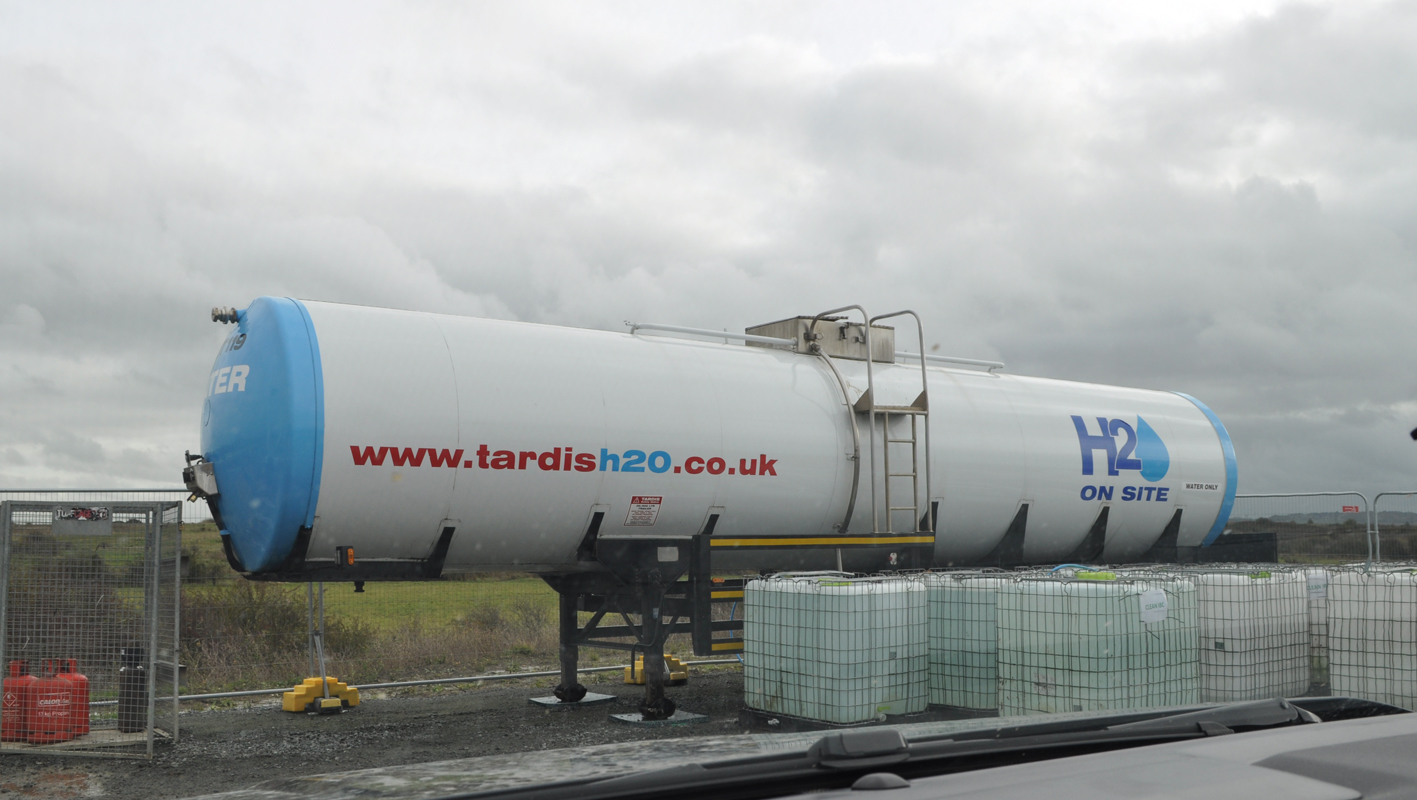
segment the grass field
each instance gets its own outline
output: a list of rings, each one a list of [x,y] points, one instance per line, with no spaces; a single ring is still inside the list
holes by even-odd
[[[542,580],[526,574],[487,574],[430,582],[368,582],[358,594],[350,582],[325,584],[327,643],[332,671],[343,679],[364,682],[455,676],[496,669],[515,670],[555,664],[557,643],[557,596]],[[183,548],[190,560],[190,577],[183,590],[184,649],[191,664],[188,692],[276,685],[305,677],[307,585],[252,582],[241,579],[227,564],[218,533],[211,523],[184,526]],[[583,657],[589,663],[618,658],[616,654],[588,650]],[[669,649],[682,653],[689,645],[675,641]]]
[[[348,584],[326,586],[325,605],[327,614],[362,620],[381,633],[405,627],[415,620],[424,627],[437,627],[452,624],[464,624],[478,615],[487,616],[492,610],[501,615],[517,612],[527,615],[526,606],[543,611],[546,622],[554,621],[558,597],[542,580],[526,576],[494,581],[451,581],[431,583],[367,583],[363,593],[355,593]]]

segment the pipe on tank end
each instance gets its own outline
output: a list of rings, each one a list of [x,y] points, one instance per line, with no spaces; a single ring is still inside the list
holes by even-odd
[[[211,317],[213,322],[225,324],[230,323],[237,323],[240,318],[240,312],[233,307],[214,307],[211,311]]]

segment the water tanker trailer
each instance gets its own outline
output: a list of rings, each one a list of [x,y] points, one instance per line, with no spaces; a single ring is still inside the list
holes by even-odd
[[[1174,558],[1180,549],[1206,546],[1224,530],[1237,485],[1233,449],[1218,416],[1189,395],[1010,375],[991,363],[898,352],[895,326],[912,345],[925,339],[913,312],[871,317],[856,306],[760,325],[740,335],[643,324],[619,333],[262,296],[243,310],[215,309],[212,318],[234,324],[208,377],[201,417],[201,450],[184,472],[188,485],[211,504],[231,566],[252,579],[290,581],[436,580],[454,573],[513,570],[540,574],[562,594],[562,700],[580,699],[574,672],[578,645],[615,646],[604,640],[633,635],[647,656],[647,718],[673,711],[657,682],[657,657],[669,632],[690,632],[702,655],[742,646],[716,637],[709,606],[733,592],[708,578],[714,572],[838,569],[858,571]],[[576,610],[637,616],[628,626],[578,625]]]

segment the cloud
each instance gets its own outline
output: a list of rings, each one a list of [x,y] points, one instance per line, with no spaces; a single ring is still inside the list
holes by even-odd
[[[1417,475],[1408,441],[1414,381],[1401,356],[1417,330],[1408,300],[1417,295],[1417,92],[1417,8],[1409,3],[1198,7],[1156,18],[1097,2],[1044,11],[994,4],[954,9],[900,4],[874,15],[836,6],[624,7],[615,15],[564,5],[295,8],[288,13],[156,7],[65,27],[63,10],[24,9],[0,44],[0,332],[0,485],[175,482],[182,450],[193,447],[204,378],[222,334],[206,310],[273,294],[607,328],[631,319],[730,329],[847,303],[919,309],[940,352],[1006,360],[1015,372],[1184,391],[1206,400],[1232,428],[1245,490],[1407,486]]]

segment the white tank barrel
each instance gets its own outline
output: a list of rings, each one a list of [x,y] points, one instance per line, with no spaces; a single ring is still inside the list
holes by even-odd
[[[1221,421],[1198,401],[1181,394],[1034,378],[929,364],[923,395],[920,363],[894,359],[894,346],[878,328],[871,348],[883,363],[813,355],[769,342],[702,341],[263,297],[241,311],[210,375],[202,418],[202,451],[218,489],[213,506],[235,564],[249,573],[284,573],[296,565],[333,565],[352,550],[361,566],[387,565],[386,577],[424,575],[402,567],[417,564],[443,572],[507,570],[559,573],[598,569],[586,546],[592,536],[676,537],[711,532],[715,569],[777,569],[927,566],[896,557],[923,549],[936,566],[1052,562],[1078,557],[1120,562],[1137,559],[1158,543],[1187,548],[1207,544],[1223,530],[1236,488],[1233,450]],[[752,330],[768,339],[792,339],[794,320]],[[894,409],[886,423],[851,408]],[[823,323],[835,335],[854,329]]]

